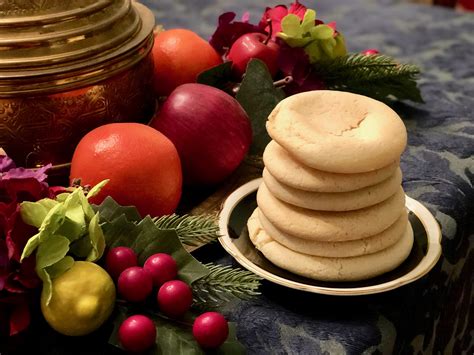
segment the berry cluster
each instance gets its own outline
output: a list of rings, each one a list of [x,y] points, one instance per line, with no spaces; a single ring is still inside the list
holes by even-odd
[[[125,300],[133,303],[143,302],[153,293],[154,287],[157,291],[155,297],[160,311],[169,318],[178,319],[184,316],[189,310],[192,304],[193,298],[191,286],[182,281],[176,279],[178,275],[178,265],[170,254],[159,253],[152,255],[147,259],[142,267],[138,266],[138,258],[133,249],[126,247],[117,247],[110,250],[106,257],[106,269],[117,283],[119,295]],[[119,329],[119,340],[124,349],[135,352],[146,350],[155,344],[156,335],[156,328],[153,322],[149,317],[142,315],[134,315],[124,320]],[[193,325],[193,334],[198,344],[204,348],[216,348],[223,344],[228,336],[228,323],[222,315],[216,312],[206,312],[195,319]]]

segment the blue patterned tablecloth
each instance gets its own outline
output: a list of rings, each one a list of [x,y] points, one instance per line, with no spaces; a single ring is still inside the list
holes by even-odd
[[[254,301],[233,303],[227,307],[228,316],[239,324],[238,335],[250,354],[310,354],[435,353],[459,354],[463,351],[472,354],[474,350],[472,304],[473,300],[474,194],[473,184],[474,168],[474,15],[457,13],[448,9],[392,1],[358,0],[321,0],[316,3],[307,1],[306,5],[317,8],[319,18],[337,21],[351,51],[376,48],[401,60],[419,65],[423,70],[421,88],[426,104],[418,105],[399,103],[395,107],[407,126],[409,141],[401,163],[404,174],[403,184],[407,194],[421,201],[430,209],[442,226],[443,236],[443,256],[432,272],[417,282],[394,291],[379,295],[348,298],[339,298],[302,293],[265,283],[262,296]],[[256,23],[266,5],[276,5],[279,1],[247,0],[201,0],[197,1],[149,0],[143,2],[154,10],[158,22],[168,28],[179,27],[191,28],[207,38],[214,30],[218,15],[225,11],[250,12]],[[229,257],[224,257],[221,261],[230,262]]]

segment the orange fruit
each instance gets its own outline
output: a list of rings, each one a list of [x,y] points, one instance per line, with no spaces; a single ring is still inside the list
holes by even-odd
[[[84,136],[77,146],[72,159],[70,177],[71,181],[78,178],[82,185],[94,185],[106,179],[110,179],[109,183],[103,188],[99,195],[93,198],[92,203],[101,203],[106,196],[110,196],[121,205],[135,205],[141,215],[159,216],[174,213],[180,199],[182,190],[182,174],[180,160],[176,149],[172,142],[161,133],[151,127],[137,123],[113,123],[98,127]]]
[[[189,30],[183,29],[173,29],[160,32],[155,34],[155,40],[153,49],[152,49],[155,67],[154,84],[155,91],[158,96],[167,96],[177,87],[183,84],[196,82],[197,76],[202,72],[210,68],[222,63],[222,59],[212,46],[206,41],[195,33]]]

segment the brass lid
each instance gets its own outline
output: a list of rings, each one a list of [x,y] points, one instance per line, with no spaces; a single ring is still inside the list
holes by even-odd
[[[147,7],[130,0],[0,0],[0,97],[4,97],[62,91],[75,88],[105,79],[131,66],[148,54],[153,44],[154,15]]]

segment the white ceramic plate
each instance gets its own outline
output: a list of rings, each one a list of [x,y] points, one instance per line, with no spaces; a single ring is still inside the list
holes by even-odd
[[[435,265],[441,255],[441,233],[438,223],[430,212],[419,202],[407,196],[406,201],[406,207],[409,212],[409,219],[414,231],[415,243],[407,260],[395,270],[375,278],[358,282],[326,282],[314,280],[293,274],[276,266],[266,259],[254,246],[249,239],[246,224],[248,219],[256,206],[256,191],[263,179],[256,179],[236,189],[225,201],[219,219],[220,232],[222,236],[219,240],[224,249],[240,264],[245,268],[270,281],[288,287],[314,293],[352,296],[379,293],[391,290],[415,281],[428,273]]]

